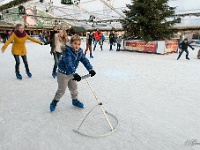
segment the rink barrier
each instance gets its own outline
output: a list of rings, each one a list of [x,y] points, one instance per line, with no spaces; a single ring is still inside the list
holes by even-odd
[[[141,40],[124,40],[123,43],[123,50],[133,51],[138,52],[143,52],[147,53],[162,54],[172,53],[177,53],[178,51],[178,41],[176,40],[157,41],[148,41],[148,42]]]

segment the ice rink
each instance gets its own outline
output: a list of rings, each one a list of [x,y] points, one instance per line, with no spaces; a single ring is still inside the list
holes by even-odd
[[[59,102],[55,111],[50,114],[49,105],[52,100],[57,89],[57,81],[51,76],[54,60],[50,53],[50,49],[49,45],[44,46],[29,42],[26,44],[28,52],[27,56],[31,73],[33,74],[32,78],[27,77],[22,59],[20,68],[23,79],[21,80],[16,79],[14,70],[15,62],[11,52],[11,43],[4,53],[0,55],[0,150],[200,150],[200,61],[196,56],[199,48],[197,46],[193,52],[189,47],[191,61],[186,60],[184,52],[180,60],[176,60],[178,54],[159,55],[124,51],[119,52],[113,51],[109,51],[109,45],[105,41],[102,52],[98,44],[93,59],[89,59],[97,74],[92,78],[87,78],[99,99],[103,104],[105,110],[113,114],[117,117],[120,124],[118,130],[109,136],[98,138],[91,138],[80,135],[74,132],[73,129],[77,129],[85,115],[96,105],[96,101],[85,79],[78,83],[79,93],[79,100],[85,104],[85,109],[79,109],[72,106],[68,88],[65,94]],[[98,106],[90,114],[82,126],[81,131],[87,134],[97,135],[111,131]],[[83,76],[88,73],[82,64],[79,64],[78,73]],[[185,141],[194,139],[198,142],[192,146],[185,144]],[[113,127],[117,123],[110,117]],[[85,48],[85,43],[83,42],[81,47]]]

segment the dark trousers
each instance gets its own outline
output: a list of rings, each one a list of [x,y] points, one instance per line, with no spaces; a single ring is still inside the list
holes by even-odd
[[[59,61],[61,57],[62,53],[56,52],[57,53],[53,53],[54,59],[54,63],[55,61],[53,69],[53,73],[56,73],[56,71]]]
[[[110,50],[112,50],[112,45],[115,43],[111,42],[110,42]]]
[[[16,63],[15,68],[15,73],[18,74],[20,73],[19,69],[20,63],[20,59],[19,55],[13,55],[15,59]],[[21,56],[25,66],[26,72],[26,73],[30,73],[27,60],[27,56],[25,55],[23,56]]]
[[[3,37],[3,43],[7,43],[6,42],[8,38],[9,37]]]
[[[187,56],[189,56],[189,52],[188,49],[181,49],[181,50],[177,59],[179,59],[184,51],[186,52],[186,59],[190,57]]]
[[[117,43],[117,51],[120,51],[121,44]]]

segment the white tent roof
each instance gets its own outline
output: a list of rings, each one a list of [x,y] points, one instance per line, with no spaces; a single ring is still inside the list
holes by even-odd
[[[115,21],[124,17],[123,10],[127,9],[125,4],[130,4],[132,0],[80,0],[80,3],[77,5],[65,5],[61,4],[61,0],[46,0],[42,3],[39,2],[39,0],[31,0],[26,3],[25,2],[25,7],[36,6],[38,10],[39,9],[45,11],[46,11],[47,8],[49,11],[48,13],[56,17],[65,18],[67,23],[71,25],[82,26],[87,29],[96,28],[96,27],[103,28],[120,28],[122,27],[120,23]],[[200,7],[200,1],[192,0],[170,0],[169,3],[170,6],[176,7],[176,14],[178,14],[195,13],[200,12],[199,5]],[[177,26],[200,26],[200,21],[198,21],[199,17],[191,16],[187,16],[185,17],[181,17],[182,20],[181,23],[176,25]],[[95,16],[95,21],[99,22],[94,24],[92,22],[88,22],[89,18],[91,15]],[[7,3],[8,3],[12,0],[0,0],[0,5]]]

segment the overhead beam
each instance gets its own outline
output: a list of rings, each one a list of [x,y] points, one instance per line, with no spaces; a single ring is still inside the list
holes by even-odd
[[[66,22],[68,25],[74,26],[74,24],[72,24],[72,23],[66,20],[64,20],[64,18],[57,16],[47,12],[44,13],[47,13],[49,15],[55,18],[59,18],[62,19],[64,22]],[[51,7],[50,3],[48,3],[44,1],[45,4],[48,5],[49,7]],[[54,5],[53,7],[55,7]],[[44,12],[44,11],[43,11]]]
[[[95,14],[90,12],[85,9],[78,4],[75,3],[74,6],[77,6],[75,7],[79,8],[79,10],[84,12],[90,15],[92,15],[97,19],[99,20],[97,21],[102,21],[104,20],[100,18]],[[106,23],[107,25],[113,27],[111,28],[116,28],[110,24]]]
[[[100,0],[101,2],[111,9],[118,14],[123,18],[127,18],[126,17],[125,15],[121,13],[112,6],[107,2],[104,0]]]

